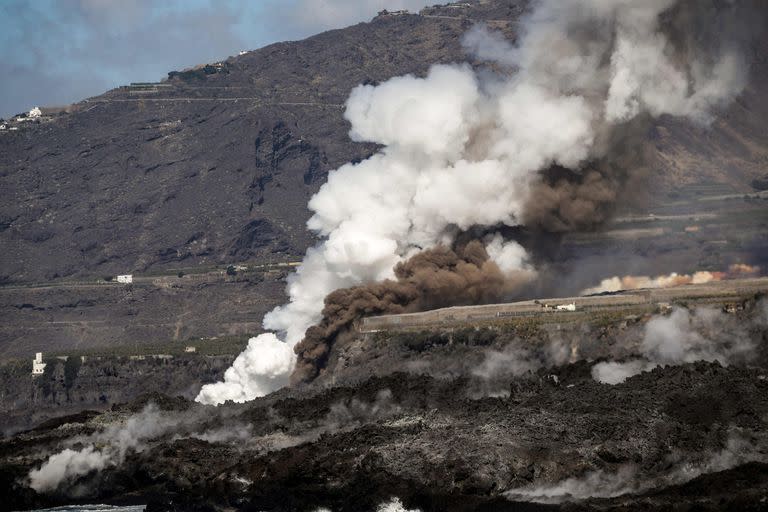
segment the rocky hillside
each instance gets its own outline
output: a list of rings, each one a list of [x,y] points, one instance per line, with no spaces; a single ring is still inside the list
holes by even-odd
[[[204,274],[137,279],[130,285],[114,283],[84,281],[51,286],[0,286],[0,311],[4,318],[0,331],[0,360],[17,357],[27,358],[39,351],[65,355],[97,348],[107,348],[160,346],[172,342],[221,336],[246,335],[261,332],[260,318],[278,304],[283,293],[285,272],[242,272],[230,277],[223,271]]]
[[[31,362],[6,363],[0,367],[0,433],[4,436],[19,430],[31,428],[46,421],[63,415],[80,413],[84,410],[103,410],[117,403],[129,401],[142,394],[160,390],[170,396],[183,396],[192,400],[203,384],[220,379],[233,360],[233,356],[209,356],[188,355],[164,357],[93,357],[83,360],[79,357],[71,357],[66,360],[49,359],[43,375],[35,376],[30,375]]]

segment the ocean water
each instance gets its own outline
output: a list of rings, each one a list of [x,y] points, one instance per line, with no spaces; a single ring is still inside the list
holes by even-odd
[[[144,512],[146,505],[124,506],[96,505],[73,505],[44,509],[38,509],[29,512]]]

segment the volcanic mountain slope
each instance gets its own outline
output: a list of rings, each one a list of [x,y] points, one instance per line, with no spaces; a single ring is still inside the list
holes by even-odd
[[[324,183],[328,171],[346,162],[367,158],[376,148],[349,140],[342,107],[350,90],[360,83],[377,83],[405,73],[424,74],[431,64],[467,60],[459,39],[474,22],[485,21],[513,38],[526,1],[496,0],[425,9],[421,15],[381,16],[367,23],[325,33],[299,42],[281,43],[194,70],[173,73],[163,85],[120,88],[89,99],[43,121],[22,123],[20,129],[0,136],[0,277],[5,282],[38,282],[66,276],[90,276],[253,260],[283,260],[298,258],[314,240],[305,230],[307,199]],[[768,154],[768,137],[763,123],[768,107],[763,91],[768,80],[768,43],[764,39],[750,49],[754,66],[750,86],[710,129],[666,118],[649,135],[648,150],[654,181],[653,197],[659,200],[693,182],[724,183],[734,191],[747,191],[752,180],[764,173]]]
[[[215,74],[176,74],[158,94],[121,88],[74,106],[72,113],[0,138],[2,178],[2,272],[9,281],[36,281],[96,271],[103,274],[142,270],[152,266],[241,261],[256,258],[271,260],[299,257],[312,242],[304,227],[307,200],[325,180],[326,172],[346,162],[367,157],[374,148],[350,142],[342,115],[346,94],[359,83],[381,81],[396,75],[425,72],[431,63],[461,59],[459,37],[469,24],[460,21],[409,16],[388,18],[320,35],[298,43],[281,43],[225,61]]]

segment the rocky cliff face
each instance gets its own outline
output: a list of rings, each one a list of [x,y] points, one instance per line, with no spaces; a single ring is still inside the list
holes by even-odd
[[[168,396],[182,396],[192,400],[204,383],[215,382],[232,363],[233,356],[191,356],[131,358],[93,357],[82,360],[78,357],[71,357],[66,360],[49,360],[42,376],[32,376],[30,372],[31,364],[23,362],[0,365],[0,430],[4,435],[22,429],[31,428],[49,419],[86,410],[103,410],[117,403],[129,401],[142,394],[160,390]]]

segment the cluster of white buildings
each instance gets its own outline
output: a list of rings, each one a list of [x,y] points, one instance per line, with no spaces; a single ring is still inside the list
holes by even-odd
[[[37,119],[41,118],[43,115],[42,110],[38,107],[34,107],[25,115],[20,115],[15,117],[10,121],[14,121],[20,123]],[[0,131],[15,131],[19,129],[18,126],[13,125],[8,122],[0,123]]]

